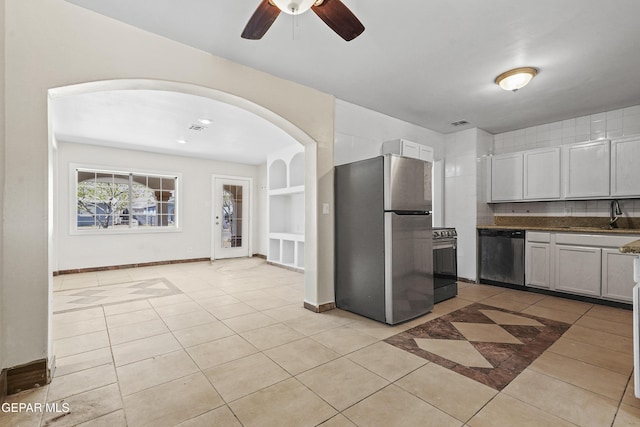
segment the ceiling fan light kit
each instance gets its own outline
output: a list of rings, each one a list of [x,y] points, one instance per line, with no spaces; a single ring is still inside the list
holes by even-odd
[[[521,67],[519,68],[511,69],[501,74],[495,79],[495,83],[505,90],[515,92],[528,84],[537,74],[538,70],[532,67]]]
[[[278,7],[281,11],[290,14],[300,14],[305,12],[318,3],[316,0],[271,0],[271,3]],[[322,0],[319,1],[322,2]]]
[[[355,15],[339,0],[261,0],[260,4],[250,19],[242,33],[242,38],[253,40],[258,40],[262,38],[282,11],[291,15],[298,15],[311,9],[323,22],[346,41],[352,40],[361,34],[365,28]]]

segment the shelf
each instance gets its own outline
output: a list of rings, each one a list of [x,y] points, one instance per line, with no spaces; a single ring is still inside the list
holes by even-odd
[[[269,238],[272,239],[286,240],[300,242],[304,242],[304,234],[290,233],[269,233]]]
[[[280,262],[280,247],[281,243],[280,239],[276,238],[270,238],[269,243],[269,253],[268,260],[271,261],[276,262]]]
[[[268,167],[268,229],[269,247],[268,260],[273,263],[299,270],[304,268],[305,193],[304,183],[305,175],[305,160],[303,148],[299,146],[291,146],[269,156],[267,161]]]
[[[299,268],[304,268],[304,242],[300,241],[299,241],[297,245],[297,254],[296,252],[297,259],[297,263]]]
[[[274,196],[287,195],[304,193],[304,185],[299,186],[282,188],[281,188],[269,190],[269,196]]]
[[[287,167],[284,161],[280,159],[274,161],[271,165],[269,169],[269,189],[271,190],[285,188],[287,187]]]
[[[305,162],[304,151],[293,156],[290,162],[289,167],[289,186],[293,187],[304,186],[305,166]]]
[[[286,265],[295,265],[295,242],[290,240],[282,240],[282,263]]]

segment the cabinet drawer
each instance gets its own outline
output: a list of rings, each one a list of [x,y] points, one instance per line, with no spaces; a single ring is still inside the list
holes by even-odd
[[[638,236],[630,235],[607,235],[603,234],[601,235],[577,233],[556,233],[556,243],[558,244],[603,247],[610,247],[617,248],[626,244],[634,240],[637,240]]]
[[[526,234],[526,238],[527,242],[529,242],[550,243],[551,239],[551,234],[547,232],[531,232],[527,231]]]

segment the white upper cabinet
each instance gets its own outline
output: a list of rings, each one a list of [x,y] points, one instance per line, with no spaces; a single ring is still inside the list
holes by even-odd
[[[557,199],[561,198],[560,163],[560,147],[553,147],[524,152],[524,199],[538,199],[542,200]]]
[[[523,199],[523,153],[513,153],[498,155],[494,155],[491,159],[491,200],[495,202],[502,201],[515,201]]]
[[[610,192],[610,144],[608,140],[574,144],[563,147],[563,172],[564,194],[564,198],[581,198],[604,197],[609,196]]]
[[[640,195],[640,136],[611,141],[611,196],[636,196]]]
[[[382,146],[382,154],[388,154],[388,153],[401,155],[401,156],[414,158],[432,162],[434,161],[433,151],[432,147],[427,146],[403,139],[384,142]]]
[[[490,199],[492,203],[535,200],[544,201],[581,199],[630,198],[640,198],[640,135],[611,140],[600,140],[491,156],[488,184],[491,195]]]
[[[419,149],[419,157],[422,161],[423,160],[431,162],[434,162],[434,151],[432,147],[425,146],[420,144]]]

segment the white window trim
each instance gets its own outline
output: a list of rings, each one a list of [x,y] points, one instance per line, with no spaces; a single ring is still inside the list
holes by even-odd
[[[70,163],[68,176],[69,180],[69,234],[77,236],[100,235],[136,234],[161,233],[171,233],[182,232],[182,173],[176,172],[152,170],[140,168],[131,169],[107,166],[105,165]],[[77,169],[84,170],[101,171],[106,173],[123,174],[153,175],[163,177],[173,177],[177,178],[175,199],[174,204],[174,211],[177,219],[175,227],[133,227],[117,229],[82,229],[77,226],[77,177],[76,173]]]

